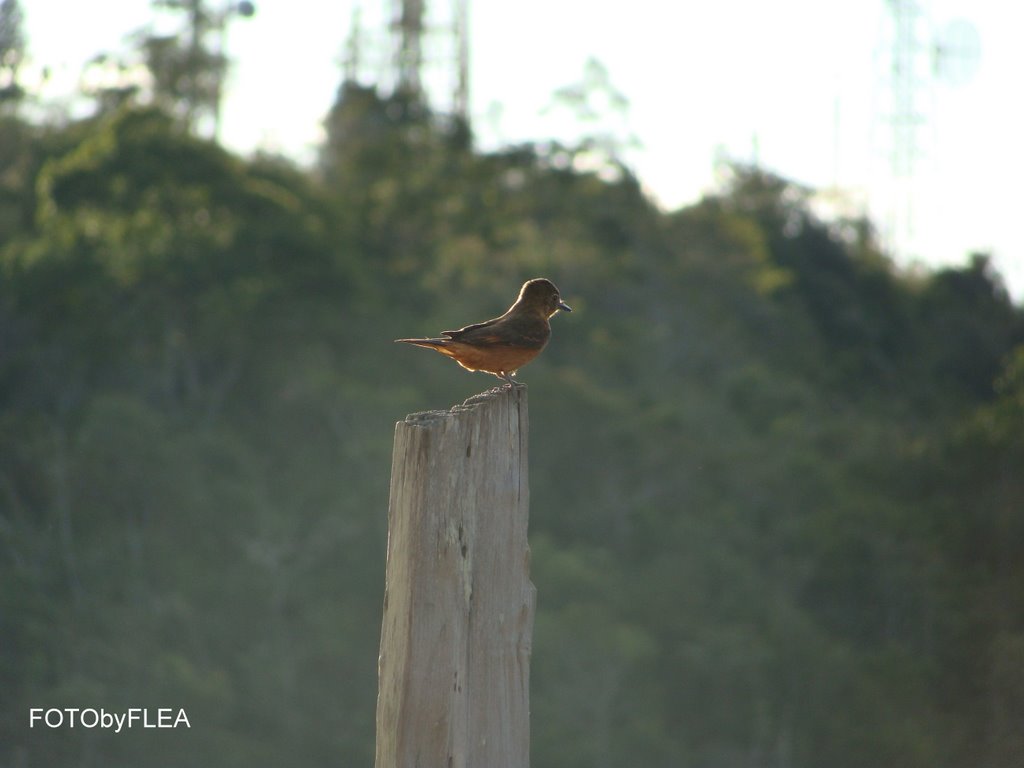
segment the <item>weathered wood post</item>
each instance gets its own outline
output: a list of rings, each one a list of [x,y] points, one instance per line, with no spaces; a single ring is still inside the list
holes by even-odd
[[[521,385],[489,390],[450,410],[412,414],[396,424],[390,494],[385,597],[379,661],[379,688],[376,719],[376,768],[527,768],[529,761],[529,667],[536,592],[529,579],[527,435],[527,388]]]

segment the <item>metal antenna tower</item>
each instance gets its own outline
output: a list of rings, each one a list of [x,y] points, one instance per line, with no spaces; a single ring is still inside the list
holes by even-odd
[[[894,250],[906,251],[914,235],[913,209],[913,179],[918,153],[918,130],[924,119],[917,103],[923,81],[919,70],[923,48],[917,31],[921,21],[921,10],[916,0],[888,0],[893,19],[893,36],[890,65],[892,142],[890,163],[894,186],[894,194],[889,223],[889,235]]]
[[[427,0],[389,0],[386,7],[386,24],[388,64],[380,85],[425,103],[431,100],[438,109],[464,121],[468,120],[469,102],[469,0],[433,0],[429,9]],[[346,75],[358,68],[359,51],[350,38],[346,58]],[[353,35],[362,34],[356,27],[357,19],[353,18]]]
[[[358,81],[362,65],[363,49],[362,8],[360,3],[356,3],[353,8],[351,18],[351,27],[345,45],[343,60],[343,77],[345,82],[354,83]]]
[[[891,123],[892,131],[891,168],[894,185],[894,196],[889,227],[893,250],[906,252],[914,238],[914,177],[919,158],[918,131],[926,120],[919,101],[922,91],[938,82],[954,85],[965,85],[975,73],[980,52],[980,43],[974,27],[967,21],[959,19],[948,25],[945,30],[936,32],[927,18],[919,0],[888,0],[893,22],[893,34],[889,72],[892,102]]]
[[[381,6],[382,15],[373,19],[372,7],[364,14],[365,3],[355,0],[341,59],[343,80],[355,84],[363,76],[375,80],[374,86],[382,93],[399,94],[411,104],[429,105],[436,111],[468,126],[470,73],[469,66],[469,0],[434,0],[429,10],[427,0],[389,0]]]
[[[423,97],[422,73],[424,61],[423,52],[423,42],[425,30],[425,0],[392,0],[391,27],[393,46],[393,70],[396,78],[395,90],[415,97]]]
[[[917,97],[922,81],[918,71],[920,53],[923,49],[918,37],[917,30],[921,14],[916,0],[889,0],[894,22],[894,35],[891,66],[891,77],[893,105],[892,121],[893,129],[892,168],[896,177],[910,177],[913,173],[917,150],[916,133],[923,120],[917,104]]]
[[[454,12],[453,32],[455,41],[457,64],[456,80],[453,98],[453,115],[468,125],[469,109],[469,0],[454,0],[455,7]]]

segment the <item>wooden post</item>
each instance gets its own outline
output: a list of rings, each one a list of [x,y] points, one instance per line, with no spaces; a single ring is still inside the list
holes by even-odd
[[[527,436],[527,389],[523,385],[493,389],[449,410],[412,414],[396,424],[390,494],[385,597],[380,653],[375,768],[527,768],[529,763],[529,667],[536,591],[529,579]]]

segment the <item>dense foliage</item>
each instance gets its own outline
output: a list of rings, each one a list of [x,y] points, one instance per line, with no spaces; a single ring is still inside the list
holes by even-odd
[[[452,404],[498,382],[390,341],[496,315],[526,277],[550,276],[577,311],[557,319],[550,349],[522,373],[530,388],[533,570],[540,600],[532,662],[534,766],[1019,767],[1024,742],[1024,318],[982,255],[963,268],[901,275],[875,245],[867,222],[825,222],[813,214],[809,191],[755,168],[737,168],[723,190],[673,214],[657,210],[622,166],[581,172],[583,148],[525,146],[490,155],[471,151],[464,126],[448,126],[413,101],[348,84],[340,93],[317,170],[305,172],[273,158],[240,159],[188,132],[158,109],[123,108],[80,123],[41,127],[7,116],[0,129],[0,766],[370,766],[392,424],[408,412]],[[28,729],[30,707],[185,708],[190,730]]]

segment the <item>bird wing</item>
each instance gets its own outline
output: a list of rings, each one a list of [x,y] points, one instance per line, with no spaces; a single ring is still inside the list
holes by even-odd
[[[451,340],[480,346],[492,345],[518,347],[531,349],[544,347],[550,334],[550,329],[546,322],[533,319],[513,316],[504,316],[484,322],[470,325],[454,331],[445,331],[441,334]]]
[[[500,318],[495,318],[487,321],[468,325],[460,329],[454,330],[442,331],[441,336],[455,340],[472,341],[476,342],[487,343],[485,340],[493,336],[498,336],[501,334],[492,334],[487,330],[496,324]],[[498,343],[499,339],[495,338],[493,343]]]

